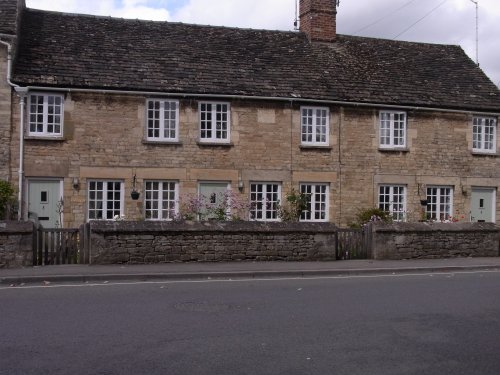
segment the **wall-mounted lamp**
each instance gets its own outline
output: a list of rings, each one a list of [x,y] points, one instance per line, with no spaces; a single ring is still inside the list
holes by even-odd
[[[76,190],[78,190],[80,186],[80,182],[78,177],[74,177],[72,183],[73,188]]]
[[[140,194],[137,190],[136,192],[136,176],[134,173],[133,182],[133,188],[131,194],[132,201],[133,200],[138,200],[140,196]]]
[[[244,183],[242,179],[241,174],[238,178],[238,190],[241,192],[243,192],[244,188]]]

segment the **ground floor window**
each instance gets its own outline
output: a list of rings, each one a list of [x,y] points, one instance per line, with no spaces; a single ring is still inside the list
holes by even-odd
[[[281,185],[277,183],[251,183],[250,188],[250,219],[258,221],[278,221],[279,219],[278,213],[281,194]]]
[[[427,210],[426,208],[427,219],[441,221],[449,220],[452,215],[452,211],[453,189],[450,187],[443,187],[435,186],[433,187],[428,187],[427,190]]]
[[[105,181],[91,180],[88,184],[88,220],[112,220],[123,215],[123,199],[124,193],[123,182],[119,181]]]
[[[406,187],[399,185],[380,185],[379,188],[379,209],[389,213],[394,221],[405,221],[406,203]]]
[[[302,221],[328,221],[329,192],[328,184],[322,184],[304,183],[300,185],[300,192],[307,195],[308,199],[307,205],[307,209],[302,212],[300,219]]]
[[[145,198],[144,202],[145,206],[145,216],[146,220],[173,220],[178,212],[178,183],[170,181],[145,181]]]

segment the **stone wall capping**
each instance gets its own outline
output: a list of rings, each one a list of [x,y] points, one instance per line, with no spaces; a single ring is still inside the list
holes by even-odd
[[[282,233],[335,233],[338,228],[335,224],[331,223],[274,222],[234,221],[223,221],[213,220],[200,222],[198,221],[103,221],[97,220],[90,222],[91,231],[97,233],[128,233],[173,232],[228,232],[237,233],[241,232],[248,233],[269,233],[273,232]]]
[[[500,232],[500,227],[492,223],[470,223],[462,222],[451,223],[429,222],[422,222],[420,223],[393,223],[389,224],[381,223],[374,223],[373,228],[373,232],[388,233],[408,233],[431,232]]]
[[[34,223],[30,221],[25,222],[13,221],[0,221],[0,231],[3,235],[10,234],[21,234],[32,233],[34,229]]]

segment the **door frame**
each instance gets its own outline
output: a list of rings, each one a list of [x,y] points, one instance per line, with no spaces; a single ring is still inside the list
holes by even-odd
[[[28,219],[29,207],[30,182],[35,181],[59,182],[59,200],[63,199],[64,203],[64,178],[60,177],[26,177],[25,180],[25,200],[26,204],[25,204],[23,216]],[[61,213],[61,228],[64,228],[64,209]]]
[[[496,223],[496,204],[497,188],[495,187],[474,186],[473,186],[471,188],[471,196],[470,205],[471,203],[470,212],[470,220],[472,217],[472,212],[473,206],[472,199],[472,195],[474,192],[474,190],[478,191],[486,191],[492,193],[492,203],[491,201],[492,207],[491,206],[492,212],[492,221],[490,222]]]

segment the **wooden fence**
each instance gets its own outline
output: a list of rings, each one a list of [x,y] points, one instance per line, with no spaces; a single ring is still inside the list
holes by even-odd
[[[338,260],[363,259],[368,259],[371,257],[372,237],[372,229],[369,224],[361,229],[343,229],[339,228],[337,231],[335,244],[336,258]]]
[[[64,229],[56,228],[51,228],[47,229],[40,227],[34,231],[33,261],[33,265],[51,265],[74,264],[89,264],[90,260],[89,241],[89,225],[83,225],[79,228]]]

